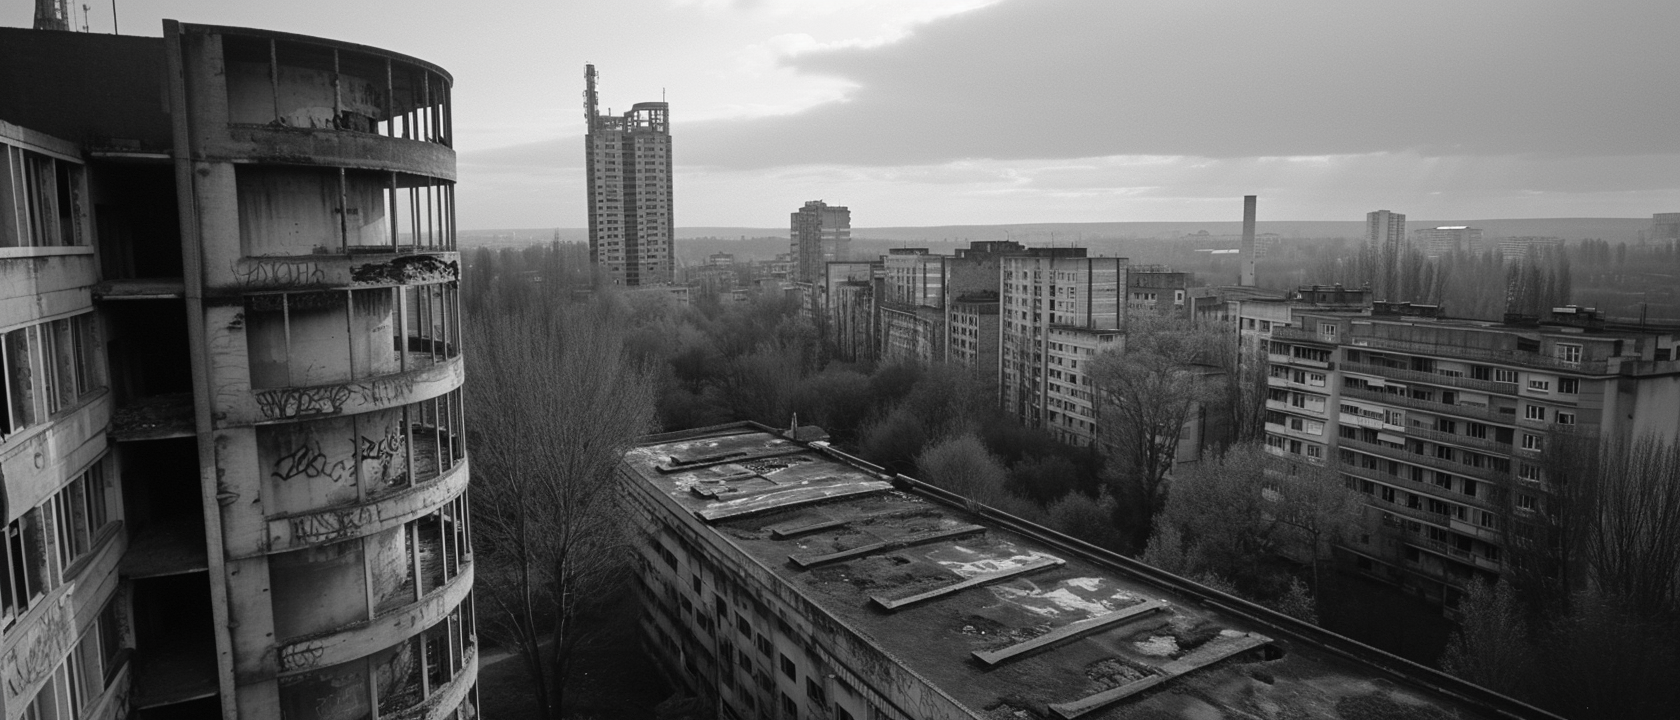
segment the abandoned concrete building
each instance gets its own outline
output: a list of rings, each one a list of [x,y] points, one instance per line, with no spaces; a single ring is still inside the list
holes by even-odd
[[[0,28],[0,394],[0,463],[7,537],[0,637],[0,701],[6,718],[464,719],[477,717],[472,555],[468,529],[454,209],[450,74],[424,61],[375,48],[287,33],[164,22],[160,38]]]
[[[841,720],[938,720],[966,718],[1347,717],[1551,717],[1537,709],[1228,595],[1201,586],[838,452],[806,428],[782,434],[751,422],[648,437],[629,451],[619,469],[634,521],[644,643],[673,683],[728,720],[831,718]]]

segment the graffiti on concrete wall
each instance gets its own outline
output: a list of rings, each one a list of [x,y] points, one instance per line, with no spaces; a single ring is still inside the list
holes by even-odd
[[[272,464],[271,475],[278,480],[309,479],[325,478],[335,482],[351,480],[351,463],[347,460],[332,461],[320,448],[318,444],[306,442],[291,452],[280,457]]]
[[[286,671],[316,667],[324,655],[325,647],[318,642],[311,642],[307,641],[284,646],[279,649],[278,658],[281,670]]]
[[[411,373],[405,373],[376,378],[355,383],[349,386],[349,391],[355,394],[362,403],[373,405],[404,401],[412,394],[415,386],[415,376]]]
[[[363,472],[371,484],[378,484],[399,480],[406,475],[406,458],[407,442],[400,426],[395,424],[387,427],[385,435],[377,439],[365,436],[360,438],[359,459],[364,461]]]
[[[56,606],[36,623],[22,630],[21,635],[0,660],[0,676],[8,706],[15,707],[20,697],[51,677],[54,671],[63,661],[73,642],[74,624],[71,614],[72,587],[59,597]]]
[[[363,506],[340,510],[300,516],[288,519],[288,524],[294,541],[300,543],[314,543],[331,541],[354,536],[364,526],[378,522],[379,518],[378,506]]]
[[[287,419],[339,413],[351,396],[351,389],[344,386],[325,386],[302,388],[284,388],[257,392],[254,396],[265,419]]]
[[[230,269],[236,283],[243,290],[274,290],[299,288],[321,285],[327,281],[325,270],[318,264],[312,261],[283,261],[256,259],[232,262]]]

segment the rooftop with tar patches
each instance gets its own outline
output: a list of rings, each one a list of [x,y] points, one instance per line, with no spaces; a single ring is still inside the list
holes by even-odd
[[[1489,691],[981,506],[905,476],[893,476],[820,442],[798,443],[753,424],[715,428],[706,433],[655,436],[628,452],[625,466],[847,629],[868,641],[980,718],[1451,718],[1532,716],[1538,712]]]

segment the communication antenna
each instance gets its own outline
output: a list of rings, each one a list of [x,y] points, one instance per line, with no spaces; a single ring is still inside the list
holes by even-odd
[[[589,129],[593,130],[598,111],[598,104],[596,87],[597,75],[594,64],[586,64],[585,78],[586,82],[585,96],[586,122]]]

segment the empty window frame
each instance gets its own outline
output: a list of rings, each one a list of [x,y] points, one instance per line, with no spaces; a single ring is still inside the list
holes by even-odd
[[[339,383],[411,370],[459,356],[461,325],[457,282],[413,286],[313,292],[252,294],[246,296],[247,344],[254,388],[310,386]]]
[[[20,328],[0,334],[0,369],[4,374],[4,382],[0,384],[4,407],[0,409],[0,438],[32,426],[71,406],[98,387],[91,364],[93,337],[92,313],[84,314]]]
[[[28,511],[21,517],[7,524],[4,530],[4,554],[5,575],[4,583],[0,583],[0,626],[8,626],[27,611],[47,590],[46,582],[48,578],[40,509],[35,508]]]
[[[106,475],[103,461],[96,461],[91,467],[76,477],[63,489],[47,502],[55,519],[55,534],[61,569],[67,570],[76,562],[91,552],[102,531],[110,521]]]
[[[89,244],[83,216],[87,207],[84,175],[82,165],[9,145],[0,145],[0,248],[19,247],[79,246]]]

